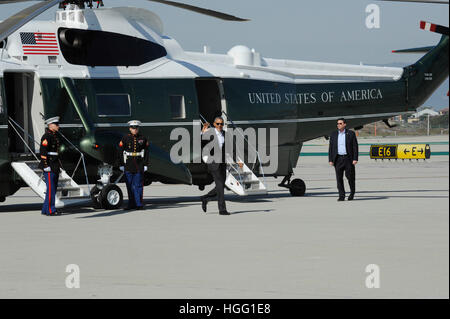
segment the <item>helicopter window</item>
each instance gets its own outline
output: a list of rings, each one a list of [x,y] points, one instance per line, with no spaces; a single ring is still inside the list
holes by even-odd
[[[180,95],[172,95],[169,97],[170,101],[171,109],[171,114],[173,119],[182,119],[186,118],[184,96]]]
[[[57,62],[57,57],[55,56],[48,56],[49,65],[50,64],[56,64]]]
[[[61,51],[64,57],[69,63],[77,65],[98,66],[138,66],[168,55],[164,47],[156,43],[142,39],[126,35],[116,33],[94,30],[88,30],[60,28],[58,33]]]
[[[131,116],[130,103],[130,96],[127,94],[96,94],[97,102],[97,113],[99,117],[116,116]]]

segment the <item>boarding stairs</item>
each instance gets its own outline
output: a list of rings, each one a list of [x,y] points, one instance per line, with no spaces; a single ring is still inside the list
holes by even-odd
[[[58,181],[57,192],[55,195],[55,206],[57,209],[69,206],[78,205],[91,202],[91,198],[89,193],[81,187],[69,176],[65,170],[61,170]],[[43,199],[46,197],[46,186],[44,176],[45,172],[38,168],[39,161],[26,161],[24,162],[13,162],[11,165],[15,171],[23,180],[37,195]]]
[[[226,177],[225,186],[236,194],[240,196],[255,195],[262,195],[267,194],[267,189],[265,185],[242,160],[238,157],[235,163],[231,158],[227,158],[226,163],[227,161]],[[241,163],[242,167],[238,164]]]
[[[59,133],[73,148],[79,152],[81,156],[75,169],[71,177],[64,169],[60,170],[57,190],[55,197],[55,205],[56,209],[71,206],[88,204],[91,200],[90,191],[87,177],[84,156],[62,133]],[[19,132],[20,129],[23,134],[28,134],[28,137],[39,147],[40,143],[35,140],[16,122],[13,119],[9,118],[9,123],[14,130],[24,143],[29,152],[27,156],[24,156],[25,161],[19,159],[12,162],[11,165],[14,170],[22,179],[37,195],[43,199],[46,197],[46,185],[44,175],[44,171],[38,167],[40,162],[38,157]],[[84,170],[86,178],[87,190],[86,190],[76,183],[73,178],[81,162],[83,163]],[[30,157],[35,159],[33,160],[29,160]]]
[[[253,163],[252,167],[247,166],[243,160],[245,154],[241,154],[237,148],[236,153],[236,160],[227,154],[225,158],[226,166],[226,175],[225,186],[231,191],[240,196],[257,195],[264,195],[268,193],[264,178],[265,180],[263,168],[260,162],[259,154],[256,149],[238,129],[237,131],[243,138],[249,147],[253,149],[257,157],[257,163]],[[229,121],[232,126],[236,128],[236,126],[226,112],[222,111],[223,117]],[[263,180],[257,177],[254,172],[256,168],[255,168],[258,162],[260,168],[258,168]],[[200,123],[206,123],[207,121],[203,115],[199,114],[201,119]],[[226,124],[224,128],[226,131]]]

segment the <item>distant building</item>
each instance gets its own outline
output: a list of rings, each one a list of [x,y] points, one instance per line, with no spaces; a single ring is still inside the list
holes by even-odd
[[[439,112],[435,111],[434,110],[429,108],[425,108],[413,114],[412,117],[417,118],[417,119],[421,117],[422,116],[428,116],[426,115],[434,116],[438,116],[439,114]]]
[[[439,113],[441,115],[448,115],[449,111],[449,107],[446,108],[442,109],[441,109]]]

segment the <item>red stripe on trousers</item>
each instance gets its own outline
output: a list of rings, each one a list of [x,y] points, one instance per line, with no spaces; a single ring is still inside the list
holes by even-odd
[[[50,172],[48,172],[48,177],[49,189],[48,194],[49,192],[48,196],[49,194],[49,210],[50,214],[52,214],[51,207],[51,179]]]

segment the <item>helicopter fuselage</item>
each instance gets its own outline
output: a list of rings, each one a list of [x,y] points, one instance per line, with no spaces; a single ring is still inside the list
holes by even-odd
[[[96,182],[97,166],[103,162],[113,163],[115,147],[121,135],[128,132],[127,121],[138,118],[142,123],[141,133],[147,136],[155,146],[168,153],[176,141],[169,139],[172,129],[184,126],[195,137],[197,126],[193,124],[204,118],[210,122],[224,111],[228,121],[242,128],[278,128],[278,169],[271,175],[284,176],[290,174],[297,163],[303,142],[326,135],[335,129],[336,118],[345,117],[349,127],[356,128],[375,121],[413,112],[448,75],[448,63],[440,68],[429,58],[410,68],[395,68],[271,59],[262,57],[259,53],[244,46],[236,46],[226,54],[211,54],[206,47],[204,52],[185,52],[174,39],[164,35],[161,20],[153,13],[142,9],[126,8],[73,10],[57,10],[55,22],[32,21],[10,36],[0,51],[0,190],[0,197],[12,194],[21,186],[20,178],[15,176],[9,164],[29,151],[11,128],[10,118],[22,125],[28,135],[22,134],[34,152],[39,150],[32,139],[38,140],[45,130],[43,116],[61,116],[61,132],[77,146],[87,153],[89,182]],[[194,185],[204,185],[211,182],[203,164],[186,163]],[[68,148],[61,153],[65,168],[76,166],[74,151]],[[165,173],[152,171],[151,178],[158,181],[187,183],[186,180],[176,180]],[[436,59],[448,52],[448,37],[444,37],[435,51]],[[90,141],[95,147],[82,145],[90,124],[95,132]],[[69,93],[61,78],[70,79],[74,89]],[[433,73],[432,80],[426,80],[424,73]],[[79,106],[70,93],[78,95]]]

